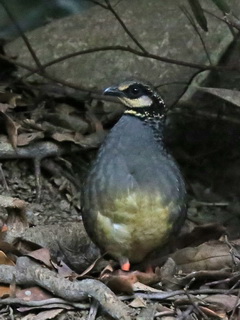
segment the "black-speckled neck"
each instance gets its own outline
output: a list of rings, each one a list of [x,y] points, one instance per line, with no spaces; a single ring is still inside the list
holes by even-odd
[[[164,136],[165,122],[166,118],[165,114],[165,110],[163,111],[165,107],[164,103],[161,103],[160,106],[155,106],[143,108],[136,108],[135,110],[131,109],[127,109],[124,113],[124,115],[129,116],[135,117],[139,119],[152,128],[154,132],[154,138],[159,141],[163,141]]]

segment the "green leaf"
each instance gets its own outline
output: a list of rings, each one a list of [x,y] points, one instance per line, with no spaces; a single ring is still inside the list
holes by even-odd
[[[224,13],[230,13],[230,9],[229,5],[224,1],[226,0],[212,0],[213,3]]]
[[[201,28],[205,31],[207,32],[208,30],[207,24],[207,20],[206,19],[202,8],[198,0],[188,0],[190,6],[194,15],[196,20]]]

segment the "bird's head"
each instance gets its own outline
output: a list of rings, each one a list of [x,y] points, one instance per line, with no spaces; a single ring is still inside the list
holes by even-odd
[[[149,116],[153,115],[163,116],[165,112],[165,105],[163,100],[155,89],[151,85],[137,81],[126,81],[121,83],[117,86],[109,87],[104,91],[104,95],[108,95],[117,97],[127,108],[126,113],[138,116]]]

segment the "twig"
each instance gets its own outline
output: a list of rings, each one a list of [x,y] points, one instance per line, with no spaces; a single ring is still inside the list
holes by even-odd
[[[106,6],[107,4],[107,9],[113,14],[124,30],[133,42],[140,48],[142,52],[147,53],[147,51],[135,37],[130,31],[125,24],[121,18],[112,6],[109,0],[105,0]]]
[[[90,2],[94,4],[98,5],[103,8],[106,9],[107,9],[107,6],[95,0],[87,0]]]
[[[89,314],[87,320],[95,320],[96,318],[99,307],[99,302],[94,299],[93,300],[91,304]]]
[[[202,206],[215,207],[225,207],[229,206],[229,203],[227,202],[207,202],[199,201],[195,201],[195,204],[198,205]]]
[[[203,9],[203,11],[211,16],[212,16],[218,20],[219,20],[225,23],[228,27],[234,38],[236,37],[236,33],[234,32],[234,28],[232,27],[235,27],[231,25],[227,19],[224,18],[226,17],[222,18],[211,12],[205,9]]]
[[[184,290],[176,290],[176,291],[156,293],[135,293],[134,295],[122,296],[119,298],[123,301],[127,300],[131,300],[137,297],[140,297],[144,299],[155,300],[164,300],[178,296],[184,296],[186,295]],[[228,290],[222,289],[199,289],[195,290],[189,290],[188,293],[193,295],[206,294],[225,294],[229,291]],[[238,293],[238,289],[234,289],[231,293]]]
[[[239,280],[235,283],[234,284],[226,293],[227,294],[231,294],[233,290],[237,287],[238,287],[238,286],[240,282],[240,280]]]
[[[40,62],[27,37],[23,31],[22,30],[17,21],[9,9],[4,0],[0,0],[1,4],[7,13],[9,17],[15,26],[23,40],[27,47],[38,68],[41,73],[45,72],[44,71],[44,70],[41,63]]]
[[[37,285],[49,291],[53,294],[64,299],[75,302],[86,300],[90,296],[94,297],[100,304],[107,313],[115,319],[120,320],[130,320],[130,308],[120,301],[110,289],[98,280],[88,279],[85,280],[72,282],[64,278],[60,277],[48,269],[33,265],[28,264],[29,259],[25,257],[18,258],[16,267],[4,265],[0,265],[0,283],[11,283],[15,276],[16,284],[33,285]]]
[[[234,306],[232,310],[232,312],[230,316],[229,320],[233,320],[234,318],[235,313],[237,306],[238,308],[240,295],[240,289],[238,292],[237,298],[235,302]]]
[[[189,82],[177,81],[173,81],[171,82],[167,82],[156,85],[153,87],[157,89],[164,86],[173,85],[180,85],[185,86],[189,85]]]
[[[191,305],[183,312],[182,313],[182,314],[176,317],[176,320],[184,320],[189,319],[189,315],[193,312],[194,308],[194,307],[195,306]]]
[[[204,50],[206,54],[208,60],[211,66],[212,64],[211,58],[209,54],[206,46],[202,36],[195,22],[185,6],[180,6],[180,8],[183,13],[189,21],[195,31],[199,37],[200,40],[202,44]]]
[[[9,191],[9,188],[5,177],[4,172],[2,168],[2,163],[0,163],[0,174],[2,178],[3,186],[5,190]]]
[[[44,69],[55,64],[63,61],[77,56],[82,55],[98,52],[111,51],[119,51],[128,52],[138,56],[147,58],[159,61],[178,65],[192,68],[201,70],[202,71],[208,70],[221,71],[235,71],[240,72],[240,70],[235,67],[227,67],[223,66],[207,65],[195,63],[188,62],[164,57],[154,54],[148,52],[146,53],[133,48],[128,46],[116,45],[118,46],[106,46],[98,47],[82,50],[77,51],[63,56],[55,59],[47,63],[42,65]],[[31,67],[22,63],[21,67],[22,67],[32,72],[23,77],[27,77],[35,73],[39,73],[39,70]],[[17,65],[17,61],[15,64],[15,60],[8,58],[4,55],[0,55],[0,59],[1,58],[10,62]],[[85,90],[86,91],[90,91],[89,89]]]
[[[199,307],[197,303],[193,300],[187,289],[185,289],[185,292],[189,300],[192,305],[196,310],[204,319],[208,319],[208,318],[204,313]]]
[[[202,71],[206,70],[223,71],[233,71],[240,72],[240,70],[233,66],[231,67],[219,66],[205,65],[193,63],[186,62],[168,58],[149,53],[144,53],[130,47],[120,46],[106,46],[102,47],[98,47],[79,51],[69,54],[63,56],[49,62],[41,66],[44,69],[55,64],[76,56],[81,55],[97,52],[106,51],[122,51],[131,53],[139,56],[164,62],[188,67],[198,69]],[[99,99],[99,91],[92,89],[66,81],[45,73],[43,74],[37,69],[23,63],[10,58],[4,55],[0,54],[0,58],[9,62],[17,66],[30,71],[30,72],[21,77],[20,80],[28,77],[36,73],[44,77],[45,78],[71,88],[85,92],[98,95]]]
[[[0,299],[0,305],[21,305],[31,307],[45,307],[48,305],[59,305],[57,304],[73,306],[75,308],[84,309],[88,309],[89,307],[89,303],[82,303],[66,301],[66,300],[59,298],[51,298],[46,300],[34,301],[28,301],[23,299],[13,298],[7,298],[3,299]]]

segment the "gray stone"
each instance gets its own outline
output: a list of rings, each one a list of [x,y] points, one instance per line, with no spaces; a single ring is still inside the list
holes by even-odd
[[[52,66],[47,69],[54,77],[93,88],[101,89],[127,78],[135,78],[146,79],[156,85],[175,82],[180,82],[184,84],[162,86],[160,91],[166,100],[170,104],[178,98],[191,78],[199,70],[191,68],[175,65],[137,56],[131,53],[119,51],[104,51],[75,57]],[[145,0],[122,0],[114,7],[126,25],[146,50],[157,55],[183,61],[203,64],[208,63],[201,41],[191,25],[179,7],[180,3],[188,6],[187,1],[171,0],[167,1]],[[64,55],[89,48],[113,45],[119,45],[130,46],[136,49],[136,46],[124,31],[112,13],[96,5],[84,13],[58,20],[38,29],[27,33],[28,38],[41,62],[45,63]],[[206,14],[208,22],[209,33],[205,33],[201,30],[206,46],[214,62],[218,61],[229,44],[232,40],[232,36],[226,24],[211,16]],[[32,66],[36,66],[21,38],[7,45],[7,52],[11,55],[18,55],[18,60]],[[200,1],[206,9],[221,17],[221,13],[210,0]],[[234,9],[236,15],[240,13],[240,2],[236,0],[229,0],[230,7]],[[21,69],[19,74],[23,75],[26,71]]]

